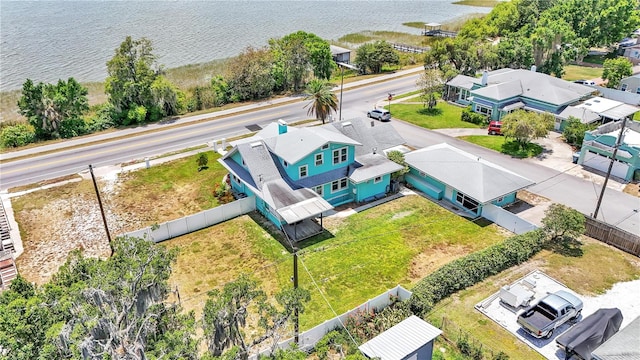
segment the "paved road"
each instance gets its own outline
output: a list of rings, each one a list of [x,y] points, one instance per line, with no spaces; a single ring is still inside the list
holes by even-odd
[[[308,119],[307,110],[303,108],[306,104],[299,97],[274,100],[217,113],[213,113],[183,118],[175,121],[156,124],[105,134],[4,154],[0,166],[0,190],[80,172],[91,164],[95,167],[107,165],[112,165],[201,145],[214,140],[229,138],[250,132],[248,128],[256,125],[262,127],[279,119],[292,122]],[[343,95],[342,117],[346,119],[356,117],[361,117],[378,102],[386,98],[388,93],[402,93],[414,90],[417,77],[416,69],[397,74],[386,76],[387,82],[372,83],[378,79],[371,79],[346,85]],[[68,147],[100,141],[105,142],[90,144],[73,150]],[[115,137],[124,135],[138,135],[111,140]],[[37,155],[45,151],[57,151],[49,154]],[[15,159],[25,155],[32,155],[27,159]],[[409,75],[401,78],[396,75]],[[177,123],[185,126],[176,127]],[[277,104],[282,104],[276,107],[270,107]]]
[[[500,165],[511,170],[536,182],[529,190],[534,193],[547,198],[554,202],[567,205],[585,214],[592,214],[595,209],[596,203],[601,190],[601,186],[577,177],[540,165],[528,161],[524,161],[436,132],[398,121],[393,121],[394,126],[407,141],[408,145],[419,148],[445,142]],[[607,188],[599,213],[598,219],[605,221],[627,231],[636,234],[640,233],[640,198]]]

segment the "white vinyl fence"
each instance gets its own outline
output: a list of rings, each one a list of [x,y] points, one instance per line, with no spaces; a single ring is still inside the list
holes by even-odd
[[[255,197],[246,197],[217,207],[175,220],[163,223],[155,227],[149,227],[120,235],[121,236],[139,237],[142,238],[146,237],[157,243],[195,231],[214,225],[255,210]]]
[[[315,327],[299,334],[299,349],[305,351],[310,351],[321,338],[331,331],[341,327],[346,321],[349,316],[354,315],[359,312],[364,312],[373,311],[378,312],[385,308],[396,301],[404,301],[410,297],[413,293],[398,285],[396,287],[385,292],[351,310],[350,310]],[[278,344],[278,348],[287,349],[293,344],[295,338],[290,338]],[[270,351],[266,350],[258,354],[261,355],[268,355]],[[258,359],[258,355],[253,355],[249,358],[253,360]]]
[[[521,234],[538,228],[535,224],[529,222],[506,210],[501,207],[491,204],[483,205],[482,216],[500,226],[516,234]]]

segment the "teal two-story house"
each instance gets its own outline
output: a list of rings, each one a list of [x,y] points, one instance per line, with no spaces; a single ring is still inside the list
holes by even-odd
[[[539,112],[548,112],[555,115],[560,114],[568,105],[575,105],[591,96],[595,89],[587,86],[567,81],[545,74],[536,72],[534,67],[530,70],[506,68],[483,73],[481,79],[459,74],[446,84],[445,98],[463,105],[470,105],[473,111],[487,116],[491,120],[499,120],[505,115],[518,109],[522,109]]]
[[[391,190],[391,174],[403,168],[385,157],[383,150],[405,143],[391,125],[357,120],[343,121],[315,127],[290,127],[283,120],[269,125],[251,137],[233,143],[233,148],[218,161],[229,171],[231,188],[234,193],[255,197],[256,209],[283,231],[293,240],[298,241],[322,231],[322,214],[336,206],[351,202],[363,202],[382,197]],[[313,226],[316,218],[320,218],[320,224]]]

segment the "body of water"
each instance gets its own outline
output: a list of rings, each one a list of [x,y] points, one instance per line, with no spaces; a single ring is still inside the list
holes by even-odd
[[[17,89],[28,78],[38,82],[52,82],[73,77],[82,82],[103,80],[106,76],[106,63],[126,36],[149,38],[153,42],[154,52],[159,58],[159,62],[169,68],[234,56],[248,46],[266,46],[269,38],[276,38],[300,30],[314,33],[325,39],[337,39],[346,34],[367,30],[385,30],[417,33],[421,30],[404,26],[403,22],[444,22],[470,13],[489,12],[489,8],[454,5],[451,0],[393,1],[122,1],[10,1],[0,0],[0,90]]]

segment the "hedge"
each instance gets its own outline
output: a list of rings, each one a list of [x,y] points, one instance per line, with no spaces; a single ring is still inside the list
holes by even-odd
[[[420,280],[412,290],[413,294],[409,300],[409,306],[414,314],[423,315],[430,311],[432,307],[441,300],[458,291],[473,285],[508,268],[519,264],[527,260],[542,249],[546,237],[541,230],[535,230],[508,238],[503,242],[455,260],[443,266],[431,274]]]

